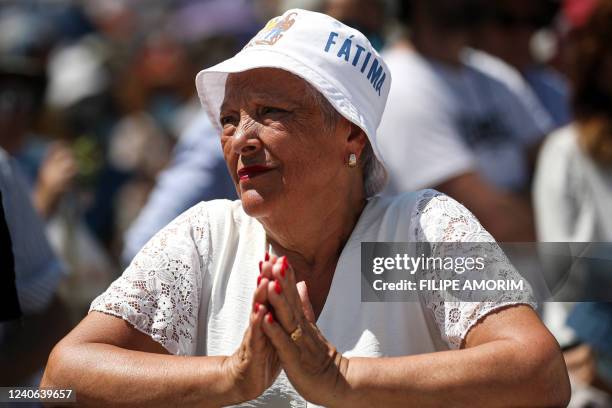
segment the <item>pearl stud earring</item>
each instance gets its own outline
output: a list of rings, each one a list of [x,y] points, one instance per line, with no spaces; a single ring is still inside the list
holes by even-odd
[[[357,167],[357,158],[355,153],[351,153],[349,156],[348,163],[348,167],[352,168]]]

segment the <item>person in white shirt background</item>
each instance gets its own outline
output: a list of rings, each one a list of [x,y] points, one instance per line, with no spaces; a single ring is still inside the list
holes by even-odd
[[[467,49],[469,34],[468,27],[476,23],[478,1],[417,0],[404,3],[401,21],[409,27],[409,37],[390,45],[383,55],[394,77],[388,104],[379,129],[381,152],[390,172],[389,194],[423,188],[435,188],[458,200],[471,210],[498,241],[534,241],[533,215],[528,194],[533,163],[529,161],[529,152],[553,126],[551,119],[521,78],[511,67],[497,69],[503,62],[490,63],[494,58]]]
[[[569,101],[570,91],[567,81],[563,74],[547,63],[557,63],[559,41],[557,32],[561,30],[558,16],[562,1],[546,0],[539,1],[523,0],[482,1],[482,20],[470,28],[471,34],[470,42],[472,46],[499,58],[516,69],[522,76],[551,117],[556,127],[564,126],[571,121]]]
[[[545,141],[539,157],[534,184],[534,206],[536,213],[538,239],[545,242],[612,242],[612,221],[610,217],[612,201],[612,54],[609,41],[612,37],[612,0],[593,1],[580,17],[567,12],[571,7],[565,7],[564,16],[570,28],[566,41],[566,53],[572,89],[572,106],[576,121],[550,135]],[[573,389],[570,407],[595,406],[610,406],[612,402],[612,304],[603,302],[546,304],[544,319],[564,349]],[[611,277],[591,274],[588,284],[594,287],[609,287]],[[610,254],[599,254],[605,259]]]

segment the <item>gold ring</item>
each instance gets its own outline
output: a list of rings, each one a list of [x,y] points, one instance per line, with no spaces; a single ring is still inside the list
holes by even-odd
[[[301,326],[298,324],[297,328],[293,331],[290,335],[293,341],[295,342],[300,339],[303,333],[302,330]]]

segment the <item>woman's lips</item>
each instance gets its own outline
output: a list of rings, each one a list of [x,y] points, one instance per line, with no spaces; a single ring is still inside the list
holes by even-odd
[[[239,169],[237,173],[240,180],[247,180],[256,176],[269,171],[273,169],[262,165],[254,165],[252,166],[247,166]]]

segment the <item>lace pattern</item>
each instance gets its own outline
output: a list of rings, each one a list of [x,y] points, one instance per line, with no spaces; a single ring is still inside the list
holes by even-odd
[[[107,290],[93,301],[89,311],[96,311],[120,317],[132,324],[136,329],[148,335],[167,349],[171,354],[190,355],[195,353],[196,332],[198,315],[203,260],[207,258],[209,236],[207,227],[208,221],[203,202],[182,214],[152,238],[137,255],[121,277],[111,284]]]
[[[411,225],[414,242],[430,242],[431,255],[436,257],[457,256],[486,256],[486,278],[506,280],[519,278],[518,273],[511,264],[499,246],[494,244],[494,239],[480,224],[476,218],[464,207],[453,199],[434,190],[424,190],[417,202],[411,217]],[[434,291],[425,301],[425,307],[431,311],[443,338],[452,350],[460,347],[471,327],[488,314],[494,311],[511,305],[526,304],[534,308],[536,304],[528,283],[523,291],[516,290],[504,292],[497,291],[495,295],[476,301],[453,301],[449,294],[441,291]],[[425,271],[427,279],[435,279],[438,273],[436,270]]]

